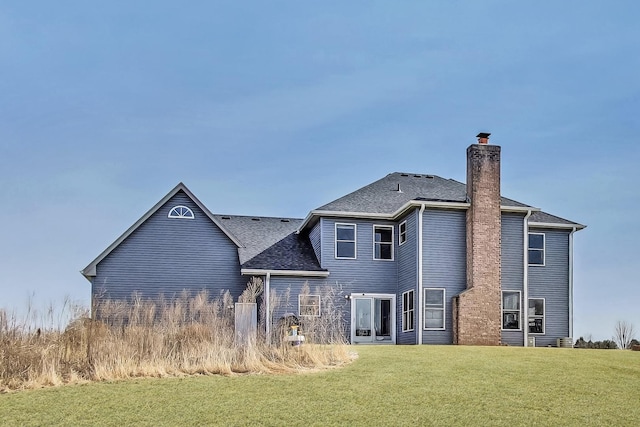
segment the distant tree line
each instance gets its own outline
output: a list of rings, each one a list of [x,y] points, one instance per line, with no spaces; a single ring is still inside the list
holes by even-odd
[[[588,341],[581,337],[574,343],[574,348],[601,349],[627,349],[640,350],[640,342],[635,337],[635,330],[633,324],[626,321],[619,321],[616,323],[614,336],[611,340],[595,341],[595,342],[590,339],[590,334]]]

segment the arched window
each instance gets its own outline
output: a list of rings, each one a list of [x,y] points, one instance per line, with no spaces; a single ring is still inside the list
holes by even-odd
[[[180,205],[172,208],[168,214],[168,218],[192,219],[195,219],[193,211],[189,208],[185,206]]]

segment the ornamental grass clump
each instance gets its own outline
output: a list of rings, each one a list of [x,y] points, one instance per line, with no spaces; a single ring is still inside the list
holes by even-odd
[[[160,377],[202,374],[269,373],[291,373],[340,365],[350,360],[348,352],[337,345],[328,346],[311,343],[300,347],[269,343],[264,333],[256,331],[256,338],[249,345],[237,343],[235,338],[233,297],[227,292],[213,298],[205,291],[192,295],[186,291],[174,298],[145,299],[138,293],[126,301],[103,299],[94,305],[92,318],[80,307],[65,304],[66,317],[70,320],[63,325],[47,322],[31,313],[23,320],[0,309],[0,391],[33,388],[88,381],[115,380],[138,377]],[[255,299],[261,293],[261,284],[251,281],[246,297]],[[264,318],[257,329],[264,331]]]

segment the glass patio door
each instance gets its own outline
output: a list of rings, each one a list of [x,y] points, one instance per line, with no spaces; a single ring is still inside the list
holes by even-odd
[[[368,297],[355,297],[354,300],[352,319],[353,338],[353,343],[373,343],[392,342],[392,298],[386,298]]]

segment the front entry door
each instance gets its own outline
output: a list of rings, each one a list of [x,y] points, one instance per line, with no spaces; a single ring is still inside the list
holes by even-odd
[[[372,295],[360,294],[357,296],[352,296],[352,316],[351,329],[352,343],[395,343],[395,295]]]

